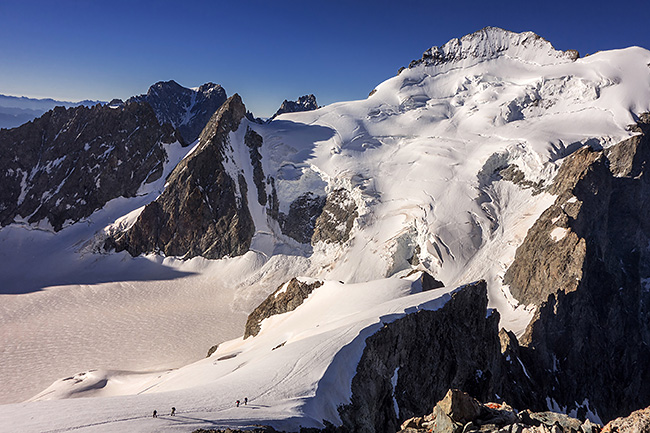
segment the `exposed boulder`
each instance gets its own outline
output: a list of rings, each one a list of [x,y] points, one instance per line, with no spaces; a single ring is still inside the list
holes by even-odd
[[[421,418],[413,418],[405,421],[398,433],[463,433],[474,432],[497,433],[598,433],[602,427],[587,421],[583,422],[563,414],[548,412],[531,412],[527,410],[519,413],[505,403],[490,403],[482,404],[464,392],[454,389],[450,389],[443,400],[437,403],[432,413]]]
[[[300,306],[304,301],[316,288],[320,287],[323,283],[317,280],[311,281],[302,281],[296,278],[294,278],[285,283],[265,299],[248,317],[245,328],[244,339],[258,334],[263,320],[274,315],[285,313],[294,310]]]
[[[626,417],[618,418],[608,423],[603,429],[603,433],[650,433],[650,406],[644,409],[638,410]]]
[[[143,101],[149,103],[153,108],[160,123],[169,123],[177,129],[187,144],[194,142],[213,115],[227,99],[226,91],[219,85],[212,83],[206,83],[195,89],[186,88],[171,80],[166,82],[162,81],[151,86],[146,94],[137,96],[130,99],[132,101]]]
[[[288,113],[310,111],[318,109],[319,107],[317,103],[316,97],[312,94],[299,97],[297,101],[284,100],[280,107],[276,112],[271,118],[272,120],[276,117],[281,114]]]
[[[448,416],[454,421],[463,425],[479,417],[481,413],[481,405],[473,398],[468,394],[462,391],[455,389],[450,389],[445,396],[436,406],[440,408],[443,413]]]
[[[0,225],[5,226],[22,217],[32,224],[47,219],[56,231],[61,230],[66,222],[75,222],[90,215],[113,198],[134,196],[142,184],[151,182],[161,177],[167,156],[162,145],[179,139],[171,125],[160,125],[151,107],[144,103],[133,102],[110,107],[97,105],[91,108],[83,106],[72,108],[57,107],[34,120],[12,130],[0,130],[0,142],[5,156],[0,161]]]
[[[108,239],[106,244],[107,248],[114,247],[116,251],[127,250],[133,257],[143,253],[158,252],[168,255],[189,258],[200,256],[212,259],[240,255],[248,251],[254,231],[254,224],[248,208],[246,180],[241,174],[234,180],[224,167],[224,161],[230,151],[229,134],[237,130],[246,112],[239,95],[234,94],[214,115],[201,134],[198,148],[180,162],[169,177],[165,190],[156,200],[146,206],[133,226],[127,231]]]

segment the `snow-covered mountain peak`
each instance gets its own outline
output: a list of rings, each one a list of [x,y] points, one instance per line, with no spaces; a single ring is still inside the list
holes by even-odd
[[[529,62],[540,64],[549,64],[575,61],[578,57],[578,52],[574,50],[561,51],[556,49],[545,39],[532,32],[517,33],[494,27],[487,27],[478,31],[460,38],[455,38],[441,46],[434,46],[424,52],[422,58],[411,62],[409,69],[419,65],[434,66],[453,65],[457,67],[474,64],[478,61],[490,60],[502,56],[507,56]]]

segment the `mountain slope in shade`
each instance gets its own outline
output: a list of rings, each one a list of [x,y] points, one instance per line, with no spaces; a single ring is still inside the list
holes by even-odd
[[[5,226],[15,222],[24,221],[31,224],[48,223],[58,232],[66,224],[74,223],[100,209],[111,199],[122,196],[134,197],[143,184],[154,182],[161,176],[167,155],[162,146],[176,141],[175,132],[168,124],[161,127],[149,105],[133,102],[118,108],[98,105],[91,108],[82,106],[68,109],[58,107],[29,123],[17,128],[0,131],[0,139],[6,156],[0,160],[0,171],[4,187],[0,193],[0,225]]]
[[[146,94],[131,98],[132,101],[144,101],[150,104],[154,110],[161,124],[168,123],[177,129],[187,144],[193,143],[197,138],[212,116],[227,99],[226,91],[219,85],[212,83],[206,83],[195,89],[186,88],[171,80],[166,82],[162,81],[151,86]]]
[[[134,256],[147,252],[159,252],[169,256],[180,256],[190,258],[200,255],[207,258],[221,258],[227,255],[241,255],[248,250],[254,231],[254,225],[248,208],[247,195],[248,186],[243,175],[230,176],[225,167],[229,158],[229,134],[237,132],[246,112],[239,95],[235,94],[214,115],[202,133],[198,144],[186,158],[176,167],[167,180],[167,187],[156,200],[147,205],[129,230],[110,241],[109,246],[119,251],[127,250]]]

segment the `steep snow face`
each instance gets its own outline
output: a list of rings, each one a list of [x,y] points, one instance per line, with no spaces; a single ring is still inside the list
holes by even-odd
[[[344,187],[356,201],[360,211],[350,241],[344,245],[316,244],[312,256],[313,272],[320,277],[353,282],[381,278],[410,266],[407,260],[419,251],[419,262],[447,285],[454,286],[478,277],[488,277],[492,304],[505,307],[504,325],[519,332],[527,322],[519,315],[508,316],[509,295],[499,280],[529,226],[552,201],[549,195],[502,180],[499,171],[514,164],[530,184],[547,185],[564,157],[585,144],[604,147],[629,135],[626,126],[634,122],[634,115],[650,109],[650,52],[640,48],[603,52],[581,59],[553,49],[550,43],[530,33],[519,34],[488,28],[430,51],[443,54],[415,64],[378,86],[367,100],[334,104],[311,112],[282,114],[269,124],[256,128],[264,136],[266,172],[275,177],[279,197],[295,196],[322,180],[325,192]]]

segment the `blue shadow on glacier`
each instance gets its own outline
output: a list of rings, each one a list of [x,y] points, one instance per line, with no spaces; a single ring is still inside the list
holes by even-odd
[[[271,136],[271,143],[265,141],[263,145],[274,145],[273,138],[278,137],[291,138],[291,140],[283,143],[295,151],[291,154],[284,155],[286,158],[286,162],[299,163],[303,162],[314,156],[314,143],[328,140],[334,136],[336,132],[333,128],[325,126],[301,123],[288,120],[279,120],[275,119],[268,123],[260,126],[260,130],[267,136]]]
[[[143,257],[131,258],[126,252],[116,254],[93,254],[91,258],[87,256],[82,259],[66,256],[59,262],[54,261],[47,263],[40,262],[36,260],[32,269],[27,266],[8,269],[4,264],[0,265],[0,273],[2,277],[0,284],[0,294],[23,294],[40,291],[49,287],[72,285],[91,285],[104,283],[134,281],[154,281],[171,280],[185,277],[195,274],[191,272],[181,271],[155,262]]]

